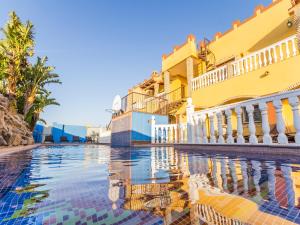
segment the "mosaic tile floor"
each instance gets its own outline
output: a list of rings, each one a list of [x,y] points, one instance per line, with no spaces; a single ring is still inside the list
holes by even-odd
[[[297,159],[289,160],[268,160],[253,158],[237,158],[220,155],[205,155],[194,152],[178,151],[172,148],[118,149],[112,149],[106,146],[67,146],[65,147],[48,147],[7,155],[0,159],[0,224],[82,224],[126,224],[130,225],[139,224],[246,224],[300,224],[300,163]]]

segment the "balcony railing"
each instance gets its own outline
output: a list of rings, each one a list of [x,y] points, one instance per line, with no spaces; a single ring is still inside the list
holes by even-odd
[[[129,112],[134,111],[139,112],[152,113],[157,114],[166,115],[167,111],[167,102],[165,99],[151,96],[139,93],[134,92],[129,94],[122,98],[121,105],[121,113]]]
[[[244,57],[226,65],[220,67],[214,70],[208,72],[197,77],[192,80],[192,90],[196,90],[202,88],[207,87],[226,80],[233,77],[239,76],[244,74],[267,66],[297,55],[298,54],[297,45],[297,41],[296,34],[292,36],[287,38],[274,44],[260,50],[252,53]]]
[[[176,102],[182,101],[185,97],[184,87],[180,87],[166,94],[161,95],[160,98],[162,98],[168,101],[168,104]]]
[[[212,144],[218,143],[219,144],[246,144],[244,143],[255,144],[261,143],[269,145],[272,144],[300,145],[300,115],[299,111],[300,103],[300,90],[294,90],[236,103],[221,106],[195,112],[187,115],[190,121],[187,125],[176,126],[176,125],[155,124],[155,120],[152,124],[152,143],[172,143],[180,141],[180,143]],[[262,121],[258,124],[263,133],[257,134],[257,126],[254,113],[255,106],[258,106]],[[292,117],[288,117],[292,121],[285,121],[286,113],[283,107],[283,101],[288,103],[291,109]],[[276,124],[271,124],[269,120],[269,114],[270,110],[269,105],[273,106],[275,110]],[[247,124],[249,133],[244,131],[243,121],[242,120],[244,112],[244,108],[249,119]],[[180,139],[174,139],[174,130],[179,134],[183,133]],[[287,129],[286,122],[291,123],[291,130]],[[233,133],[233,124],[236,123],[236,131]],[[276,127],[276,131],[271,130],[271,125]],[[223,120],[225,114],[225,125]],[[235,114],[234,119],[232,114]],[[226,132],[223,131],[225,127]]]

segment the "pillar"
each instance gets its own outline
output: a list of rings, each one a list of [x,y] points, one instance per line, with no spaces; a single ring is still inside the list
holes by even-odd
[[[168,94],[170,91],[170,75],[169,71],[166,71],[162,74],[164,74],[164,90],[165,94]]]
[[[296,131],[295,138],[295,143],[300,144],[300,122],[299,105],[299,100],[298,96],[293,96],[295,97],[291,97],[288,99],[290,106],[291,104],[293,115],[293,119],[294,127]]]
[[[242,114],[242,108],[239,106],[238,105],[235,109],[235,110],[237,117],[237,143],[240,144],[244,144],[245,142],[245,140],[243,136],[243,131]]]
[[[193,59],[194,58],[190,57],[189,58],[188,57],[186,61],[187,75],[188,91],[188,97],[191,97],[192,95],[192,80],[194,76],[193,65]]]
[[[262,121],[263,139],[263,143],[266,144],[272,144],[272,139],[270,135],[270,128],[268,118],[268,113],[267,109],[268,109],[266,102],[260,102],[259,104],[259,108],[261,112]]]
[[[207,134],[206,121],[206,114],[205,114],[201,115],[202,133],[203,131],[203,144],[207,144],[208,142]]]
[[[276,111],[276,127],[279,134],[278,135],[277,140],[279,144],[288,144],[288,140],[286,135],[285,134],[285,129],[286,129],[282,114],[282,104],[281,100],[274,100],[273,103],[274,106]]]
[[[212,144],[216,143],[215,131],[214,124],[214,113],[210,113],[209,116],[210,133],[210,143]]]
[[[192,103],[192,98],[188,98],[187,101],[186,113],[187,115],[187,137],[189,145],[194,143],[194,122],[193,118],[194,114],[194,105]]]
[[[248,124],[250,136],[249,141],[249,143],[253,144],[257,144],[258,142],[256,135],[256,129],[254,119],[254,114],[253,116],[254,109],[253,105],[247,105],[246,108],[247,114],[248,112],[249,124]]]
[[[227,138],[226,142],[229,144],[233,144],[234,142],[234,140],[232,134],[233,134],[232,127],[231,119],[232,113],[231,109],[229,109],[225,111],[226,118],[227,122]]]
[[[222,117],[223,115],[221,111],[220,111],[216,113],[218,126],[218,143],[220,144],[224,144],[225,142],[223,134],[223,122]]]
[[[194,123],[195,137],[195,142],[196,144],[200,144],[200,122],[197,116],[194,116],[193,119],[194,119]]]

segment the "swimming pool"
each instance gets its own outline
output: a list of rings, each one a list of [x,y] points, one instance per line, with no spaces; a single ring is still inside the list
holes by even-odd
[[[195,151],[182,151],[169,147],[132,149],[126,148],[119,149],[106,146],[79,145],[81,146],[45,147],[4,156],[0,160],[0,224],[137,224],[272,224],[300,224],[300,161],[296,159],[277,159],[250,157],[233,157],[228,155],[206,154]]]

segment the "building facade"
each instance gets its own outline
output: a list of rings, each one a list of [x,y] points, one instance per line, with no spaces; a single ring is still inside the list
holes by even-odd
[[[185,43],[175,47],[171,53],[162,55],[162,67],[160,72],[154,72],[150,78],[130,89],[129,93],[139,93],[147,96],[139,100],[132,98],[128,101],[136,104],[136,108],[132,107],[132,110],[146,109],[150,98],[164,99],[164,112],[169,118],[169,124],[190,124],[194,125],[198,123],[198,119],[188,117],[187,112],[191,107],[193,112],[207,111],[202,120],[206,127],[207,137],[221,132],[225,134],[228,128],[234,137],[242,130],[244,136],[249,139],[253,132],[263,139],[264,131],[277,136],[282,126],[287,137],[296,135],[298,129],[295,123],[295,117],[298,112],[299,100],[297,94],[292,98],[283,98],[275,102],[268,100],[262,104],[254,103],[247,108],[246,104],[240,106],[240,110],[229,109],[230,122],[226,113],[226,109],[219,111],[213,109],[275,95],[280,93],[298,90],[300,86],[299,70],[300,60],[299,50],[300,28],[300,2],[295,0],[274,0],[268,7],[260,5],[255,8],[252,16],[243,21],[234,21],[230,29],[223,33],[217,32],[212,40],[203,40],[197,41],[195,35],[189,35]],[[160,130],[161,133],[170,133],[169,129]],[[228,122],[232,123],[231,128],[227,127]],[[190,105],[186,102],[189,98]]]

